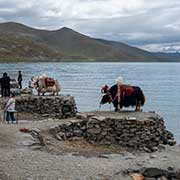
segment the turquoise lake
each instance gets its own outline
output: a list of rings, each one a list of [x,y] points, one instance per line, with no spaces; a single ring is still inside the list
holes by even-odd
[[[17,78],[18,70],[21,70],[23,75],[23,85],[24,87],[28,85],[28,82],[32,76],[37,75],[41,75],[44,73],[59,80],[62,87],[62,94],[69,94],[75,97],[76,103],[77,103],[78,111],[91,111],[99,109],[99,102],[101,95],[100,91],[102,86],[105,84],[113,85],[115,83],[115,79],[121,74],[124,78],[125,83],[141,87],[147,99],[142,111],[155,111],[164,117],[166,124],[167,128],[173,132],[177,141],[180,142],[180,63],[19,63],[15,64],[11,64],[0,64],[0,74],[6,71],[10,76],[12,78]],[[102,107],[102,110],[109,110],[111,105],[106,105]],[[128,110],[133,110],[132,108],[128,108]]]

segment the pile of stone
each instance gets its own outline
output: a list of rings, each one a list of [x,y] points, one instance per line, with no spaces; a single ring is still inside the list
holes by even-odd
[[[126,176],[127,175],[131,176],[134,180],[138,179],[139,180],[179,180],[180,178],[180,172],[179,170],[175,171],[174,168],[170,167],[166,170],[165,170],[157,168],[143,168],[139,170],[133,170],[129,169],[123,172]]]
[[[75,116],[77,111],[76,104],[74,98],[74,97],[68,95],[66,96],[62,95],[56,96],[39,96],[28,95],[24,96],[20,96],[16,98],[16,109],[20,112],[25,112],[34,113],[42,115],[46,117],[50,117],[63,118],[73,117]]]
[[[156,151],[158,146],[161,144],[166,144],[173,145],[177,142],[174,141],[173,134],[166,130],[163,119],[157,115],[153,117],[149,117],[148,119],[140,120],[133,118],[126,117],[120,119],[120,118],[97,116],[94,115],[90,116],[83,114],[77,114],[78,121],[70,121],[64,124],[50,128],[50,132],[53,136],[59,140],[71,140],[79,138],[84,138],[89,142],[94,144],[117,144],[129,148],[142,150],[147,152],[151,152]]]

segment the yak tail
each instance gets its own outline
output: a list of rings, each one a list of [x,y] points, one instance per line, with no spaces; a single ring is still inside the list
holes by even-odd
[[[140,103],[141,106],[143,106],[145,102],[145,97],[143,93],[143,92],[140,87],[134,86],[136,97],[136,101]]]
[[[145,97],[142,90],[140,88],[139,95],[139,101],[141,102],[141,106],[143,106],[145,102]]]
[[[60,92],[61,90],[61,86],[59,82],[57,81],[59,80],[55,80],[55,84],[57,92]]]

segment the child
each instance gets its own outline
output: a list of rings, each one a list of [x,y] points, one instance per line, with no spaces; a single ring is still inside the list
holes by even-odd
[[[14,112],[16,111],[15,108],[15,94],[13,93],[11,93],[10,97],[5,107],[6,116],[6,120],[9,125],[10,121],[12,121],[12,123],[16,121],[14,117]]]

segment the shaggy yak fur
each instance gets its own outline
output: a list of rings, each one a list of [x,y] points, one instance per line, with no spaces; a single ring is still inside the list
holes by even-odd
[[[132,106],[132,107],[136,106],[136,111],[140,111],[140,107],[144,105],[145,101],[145,97],[140,87],[127,85],[121,85],[120,88],[120,102],[118,102],[117,91],[118,93],[118,88],[117,84],[115,85],[114,85],[107,91],[103,93],[105,93],[102,98],[100,104],[110,103],[112,102],[115,108],[115,112],[123,107],[127,107]]]
[[[58,81],[56,80],[53,81],[55,82],[51,82],[48,84],[46,84],[46,79],[41,78],[37,78],[35,81],[34,79],[35,83],[33,84],[33,88],[37,89],[38,93],[39,96],[42,92],[43,97],[45,93],[50,92],[48,93],[53,93],[54,96],[55,94],[58,95],[58,94],[61,90],[61,87]]]

